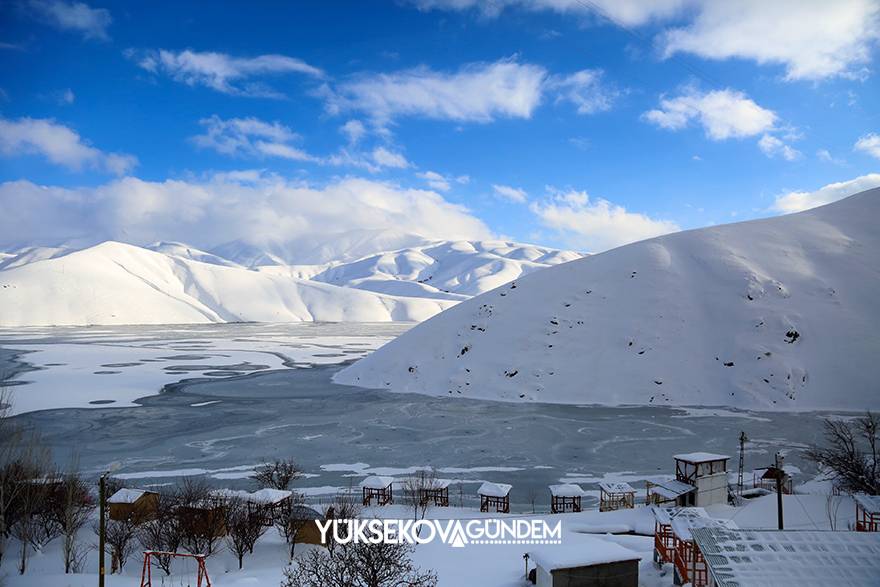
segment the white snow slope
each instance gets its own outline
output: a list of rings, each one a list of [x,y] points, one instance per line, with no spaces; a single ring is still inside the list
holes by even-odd
[[[346,322],[421,321],[476,293],[495,287],[530,271],[580,256],[575,253],[500,242],[448,242],[376,255],[360,261],[296,267],[281,265],[252,269],[181,243],[157,243],[146,248],[111,241],[85,249],[29,248],[0,260],[0,326],[236,322],[341,321]],[[432,273],[438,273],[437,286],[419,283],[420,278],[429,281]]]
[[[880,188],[823,207],[793,215],[689,231],[646,240],[539,272],[460,304],[418,326],[336,375],[338,383],[459,397],[580,404],[728,405],[741,408],[779,410],[880,408]]]

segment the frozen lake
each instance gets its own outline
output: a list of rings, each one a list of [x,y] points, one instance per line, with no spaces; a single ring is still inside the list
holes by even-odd
[[[801,459],[798,450],[819,439],[823,414],[756,413],[707,408],[627,408],[502,403],[401,394],[336,385],[329,381],[342,362],[353,360],[407,329],[409,325],[298,324],[36,329],[0,331],[0,376],[11,380],[18,417],[37,426],[61,463],[73,463],[90,474],[111,468],[132,487],[168,483],[184,475],[204,475],[218,486],[245,487],[254,465],[276,457],[294,457],[309,475],[298,486],[315,500],[331,497],[337,490],[357,484],[366,474],[403,475],[419,467],[435,467],[441,477],[463,480],[463,505],[474,505],[476,485],[484,479],[514,484],[511,498],[515,510],[547,509],[547,484],[563,481],[578,482],[595,497],[599,480],[625,480],[638,487],[672,473],[672,454],[699,450],[729,454],[735,469],[739,431],[744,429],[751,440],[746,456],[746,471],[769,464],[775,451],[786,450],[796,483],[813,479],[816,471]],[[460,492],[453,488],[450,498],[457,505]]]

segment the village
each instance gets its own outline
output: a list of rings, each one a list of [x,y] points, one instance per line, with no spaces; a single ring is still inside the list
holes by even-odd
[[[845,484],[828,483],[829,494],[799,493],[779,454],[769,467],[745,469],[745,434],[741,435],[737,467],[729,455],[699,452],[671,455],[670,474],[663,480],[647,481],[640,491],[625,481],[598,482],[598,504],[586,507],[596,493],[575,483],[551,484],[530,513],[511,510],[512,484],[485,481],[476,489],[479,510],[461,506],[463,488],[458,480],[440,478],[429,468],[404,476],[370,475],[328,500],[307,499],[295,490],[302,473],[291,459],[260,465],[252,477],[256,490],[221,489],[189,477],[167,487],[126,487],[110,474],[99,477],[97,494],[78,476],[5,479],[5,490],[24,511],[5,511],[12,529],[5,569],[17,563],[18,576],[7,574],[10,585],[43,585],[48,553],[60,546],[69,585],[209,586],[244,585],[258,576],[260,583],[300,586],[292,570],[355,542],[328,531],[331,520],[351,525],[352,519],[425,521],[562,522],[555,540],[511,540],[488,532],[481,541],[449,543],[417,540],[403,551],[423,572],[410,585],[493,585],[557,587],[690,585],[696,587],[770,585],[876,585],[880,579],[880,496],[848,491]],[[98,537],[97,553],[78,544],[76,535],[94,531]],[[284,561],[292,562],[281,580]]]

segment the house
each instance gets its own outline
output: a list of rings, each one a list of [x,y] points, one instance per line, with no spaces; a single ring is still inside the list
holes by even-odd
[[[856,530],[862,532],[880,532],[880,496],[863,494],[854,494],[853,498],[856,503]]]
[[[682,508],[666,508],[654,506],[652,512],[655,518],[654,561],[659,566],[668,563],[674,563],[674,584],[679,585],[690,582],[694,587],[707,585],[708,572],[701,553],[694,543],[690,530],[702,527],[735,527],[734,523],[728,520],[719,520],[711,518],[703,508],[690,507]]]
[[[177,505],[175,509],[176,517],[179,523],[188,528],[190,532],[217,537],[226,536],[227,532],[226,519],[227,509],[224,498],[212,494],[210,497],[196,501],[188,501]]]
[[[579,485],[572,484],[549,485],[551,496],[551,513],[582,512],[581,503],[582,498],[585,493]]]
[[[109,511],[109,519],[117,521],[131,520],[137,523],[155,519],[159,505],[159,493],[139,489],[123,488],[117,491],[106,500]]]
[[[682,496],[678,501],[680,506],[691,506],[702,507],[715,504],[726,504],[728,500],[727,462],[730,456],[703,452],[675,455],[675,478],[679,481],[695,487],[696,491]]]
[[[509,495],[512,485],[502,483],[484,482],[477,491],[481,501],[480,512],[489,512],[490,508],[494,508],[497,513],[509,513],[510,509],[509,499]]]
[[[301,544],[325,545],[321,540],[322,536],[317,524],[317,520],[322,520],[323,516],[317,511],[310,507],[303,505],[292,505],[290,520],[295,524],[301,525],[295,534],[295,543]]]
[[[593,538],[586,544],[582,543],[560,546],[537,548],[527,553],[527,560],[535,563],[535,569],[529,572],[529,580],[538,587],[592,587],[598,585],[605,587],[637,587],[639,583],[639,565],[640,557],[632,551],[614,543]]]
[[[868,587],[880,584],[880,534],[872,533],[805,530],[751,530],[731,528],[709,527],[691,530],[698,549],[703,553],[709,572],[709,585],[715,587],[813,586],[844,585],[851,587]]]
[[[435,506],[442,507],[449,507],[449,486],[452,481],[445,479],[428,479],[425,487],[419,487],[419,499],[421,503],[430,503]]]
[[[623,482],[599,482],[600,490],[600,502],[599,511],[602,512],[623,509],[634,509],[635,495],[636,490],[627,483]]]
[[[375,498],[378,506],[393,504],[393,499],[392,486],[394,481],[393,477],[372,475],[368,477],[361,482],[363,502],[363,506],[370,506],[373,498]]]

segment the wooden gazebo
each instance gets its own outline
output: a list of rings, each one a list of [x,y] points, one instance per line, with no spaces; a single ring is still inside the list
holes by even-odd
[[[420,503],[429,504],[439,507],[449,507],[449,486],[452,482],[447,479],[431,479],[426,486],[419,488],[419,497]]]
[[[585,493],[581,487],[575,484],[560,484],[549,486],[551,497],[551,513],[582,512],[581,504],[582,498]]]
[[[497,513],[509,513],[510,509],[509,495],[512,485],[502,483],[484,482],[477,491],[481,501],[480,512],[488,512],[493,507]]]
[[[853,498],[856,504],[856,530],[862,532],[880,532],[880,496],[863,494],[854,494]]]
[[[393,500],[392,486],[394,481],[393,477],[383,476],[375,476],[369,476],[361,482],[363,502],[363,506],[370,506],[374,497],[378,506],[382,506],[392,504]]]
[[[612,511],[622,509],[630,509],[634,508],[636,490],[627,483],[623,482],[599,482],[600,490],[600,503],[599,512]]]

